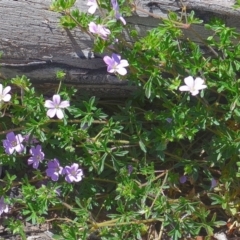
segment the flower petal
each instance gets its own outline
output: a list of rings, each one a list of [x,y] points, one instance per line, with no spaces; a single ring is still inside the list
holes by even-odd
[[[24,141],[24,136],[23,138],[21,134],[17,134],[16,137],[17,142],[20,143]]]
[[[121,56],[117,54],[113,53],[112,55],[112,59],[117,63],[120,64]]]
[[[61,109],[57,109],[56,114],[59,119],[63,119],[64,117],[63,111]]]
[[[194,96],[198,94],[199,92],[199,90],[193,90],[195,91],[191,91],[191,95]]]
[[[194,80],[192,76],[188,76],[190,77],[184,78],[184,80],[185,84],[191,88],[191,90],[194,86]]]
[[[55,108],[55,106],[53,102],[54,101],[48,100],[46,100],[44,104],[45,107],[50,108]]]
[[[107,69],[108,72],[113,73],[115,72],[115,68],[114,70],[111,66],[108,66]]]
[[[93,14],[94,14],[97,8],[97,5],[93,5],[88,9],[88,13]]]
[[[60,104],[61,100],[61,99],[60,95],[56,94],[57,95],[53,95],[53,102],[55,105],[55,106]]]
[[[74,165],[73,163],[71,167],[76,171],[79,167],[80,166],[76,163],[74,163]]]
[[[24,146],[21,144],[19,144],[15,146],[15,150],[19,153],[20,153],[24,150]]]
[[[66,108],[70,106],[70,105],[69,101],[63,101],[59,104],[59,108]]]
[[[97,27],[97,26],[94,22],[90,22],[88,25],[89,27],[89,31],[93,33],[97,33],[98,32]]]
[[[127,74],[127,70],[124,68],[117,68],[116,71],[121,75],[126,75]]]
[[[16,139],[15,140],[15,136],[14,132],[11,132],[7,134],[6,137],[8,141],[15,141]]]
[[[110,66],[113,66],[114,64],[114,60],[108,56],[105,56],[103,59],[106,64]]]
[[[208,87],[204,84],[204,80],[198,77],[195,79],[195,84],[194,88],[196,89],[200,89],[199,90],[207,88]]]
[[[38,169],[39,165],[39,161],[35,161],[33,164],[33,168],[36,169]]]
[[[189,86],[183,85],[185,86],[180,86],[179,89],[181,91],[190,91],[190,90]]]
[[[6,94],[3,98],[3,101],[6,102],[10,101],[11,97],[11,95],[10,94]]]
[[[34,160],[33,156],[32,158],[31,156],[28,160],[28,165],[33,164]]]
[[[51,119],[52,118],[56,115],[57,109],[53,108],[54,109],[49,109],[47,112],[47,117],[48,115]]]
[[[122,25],[126,25],[126,23],[125,19],[121,16],[120,18],[119,16],[119,20],[124,24]]]
[[[8,86],[4,88],[3,91],[3,95],[6,95],[9,91],[10,93],[11,88],[12,87]]]
[[[129,65],[129,64],[127,60],[121,60],[119,66],[124,67],[130,66]]]

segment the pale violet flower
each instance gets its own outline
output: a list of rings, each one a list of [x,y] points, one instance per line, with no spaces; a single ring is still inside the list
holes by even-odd
[[[128,165],[128,174],[130,175],[131,174],[133,170],[133,166],[132,165]]]
[[[107,67],[107,71],[111,73],[116,73],[116,72],[121,75],[126,75],[127,71],[125,68],[125,67],[129,66],[129,64],[127,60],[121,60],[121,56],[117,54],[113,53],[112,56],[113,57],[106,56],[103,58],[104,62],[108,65]]]
[[[61,167],[59,161],[56,159],[54,159],[48,162],[48,167],[46,171],[47,176],[48,176],[49,178],[50,176],[53,181],[57,181],[59,177],[59,175],[62,175],[63,173],[63,167]]]
[[[193,97],[194,96],[196,95],[200,92],[198,91],[206,88],[208,87],[204,84],[204,80],[199,77],[198,77],[194,80],[192,76],[190,76],[186,78],[185,77],[184,81],[186,85],[182,86],[179,87],[179,90],[182,91],[187,91],[191,93]]]
[[[179,178],[179,182],[183,184],[187,181],[187,176],[186,175],[183,175]]]
[[[4,200],[3,195],[0,199],[0,215],[4,214],[3,213],[3,212],[8,213],[9,209],[8,205],[4,202]]]
[[[117,0],[111,0],[112,5],[115,12],[115,17],[116,19],[121,21],[124,25],[126,25],[126,21],[125,20],[121,15],[119,11],[119,6]]]
[[[79,169],[79,165],[76,163],[75,163],[70,166],[66,166],[63,171],[64,174],[66,174],[65,179],[68,183],[74,182],[78,182],[82,180],[83,176],[83,172],[82,169]]]
[[[89,30],[90,32],[95,34],[102,38],[104,40],[106,40],[107,39],[109,34],[111,33],[109,29],[108,29],[104,26],[100,24],[95,24],[94,22],[90,22],[88,26],[89,26]]]
[[[32,136],[29,134],[23,136],[25,142],[32,144],[39,143],[39,141],[35,138],[37,137]]]
[[[0,103],[1,101],[8,102],[9,102],[11,98],[11,95],[7,93],[9,93],[11,89],[11,88],[12,87],[8,86],[4,88],[3,89],[3,85],[1,83],[0,86]]]
[[[44,154],[42,151],[41,146],[42,145],[37,145],[36,147],[32,147],[30,150],[30,154],[33,156],[29,158],[28,161],[28,165],[33,164],[33,168],[37,169],[39,165],[39,163],[43,160],[45,155]]]
[[[50,100],[46,100],[44,106],[50,109],[47,111],[47,115],[51,118],[53,118],[56,114],[59,119],[63,119],[64,116],[63,111],[62,109],[66,108],[70,106],[69,101],[61,101],[61,99],[60,95],[54,95],[53,97],[53,101]]]
[[[21,153],[24,149],[24,147],[22,143],[24,140],[24,139],[21,134],[19,134],[15,135],[14,132],[11,132],[6,135],[7,140],[3,140],[3,145],[7,154],[11,154],[15,151],[14,150],[19,153]]]
[[[215,188],[218,184],[218,180],[217,180],[213,178],[211,180],[211,185],[210,189],[211,189]]]
[[[94,14],[97,8],[98,8],[98,4],[96,0],[88,0],[87,5],[88,6],[90,6],[88,10],[88,13],[93,14]]]

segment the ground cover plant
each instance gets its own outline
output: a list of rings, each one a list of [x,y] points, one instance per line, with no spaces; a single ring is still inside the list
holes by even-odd
[[[89,11],[85,13],[74,7],[75,0],[53,0],[51,9],[62,13],[61,25],[70,29],[76,28],[90,35],[94,40],[94,52],[104,55],[103,60],[106,64],[106,72],[113,74],[137,87],[135,92],[124,101],[104,101],[93,96],[80,97],[76,89],[64,86],[64,72],[58,72],[59,87],[53,97],[45,96],[31,86],[31,81],[24,76],[18,76],[0,83],[1,129],[0,134],[2,143],[0,147],[2,170],[0,194],[0,212],[4,225],[25,239],[23,220],[36,224],[50,222],[53,226],[56,239],[87,239],[93,236],[97,239],[153,239],[153,232],[160,240],[164,233],[175,240],[184,237],[211,236],[231,219],[230,224],[232,229],[239,220],[240,186],[240,167],[239,154],[240,136],[239,132],[240,106],[239,86],[240,54],[239,34],[219,19],[213,19],[204,25],[212,34],[204,41],[192,28],[192,24],[203,24],[201,19],[196,18],[194,12],[184,13],[180,16],[170,12],[167,19],[162,19],[158,26],[148,31],[146,36],[140,36],[136,29],[125,21],[125,17],[130,16],[135,9],[142,10],[132,1],[88,1]],[[193,32],[199,37],[200,44],[183,38],[183,28]]]

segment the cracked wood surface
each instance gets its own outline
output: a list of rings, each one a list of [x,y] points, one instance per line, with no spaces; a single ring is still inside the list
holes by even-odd
[[[51,86],[54,88],[54,84],[58,83],[55,76],[56,70],[63,70],[67,73],[66,82],[71,85],[77,85],[84,93],[88,92],[92,95],[103,97],[119,98],[128,96],[136,88],[128,86],[126,81],[120,81],[114,76],[107,74],[105,64],[100,57],[95,57],[91,50],[93,44],[92,40],[88,35],[83,33],[78,29],[71,30],[63,29],[59,24],[59,20],[60,14],[49,10],[51,0],[0,0],[0,50],[3,52],[1,72],[4,77],[9,78],[23,74],[30,78],[32,82],[38,84],[44,88]],[[133,16],[126,19],[129,26],[138,30],[141,35],[145,35],[146,31],[159,24],[161,20],[155,16],[166,17],[169,10],[181,13],[182,9],[186,7],[187,11],[194,10],[198,16],[206,22],[214,15],[219,16],[225,20],[228,26],[236,27],[240,33],[240,10],[233,9],[234,0],[161,0],[156,1],[144,0],[137,2],[137,6],[141,6],[145,12],[142,12],[137,9]],[[203,25],[190,26],[204,38],[208,37],[209,32],[204,29]],[[88,11],[87,0],[76,0],[75,6],[82,11]],[[185,37],[191,38],[195,41],[200,41],[190,29],[184,30]]]

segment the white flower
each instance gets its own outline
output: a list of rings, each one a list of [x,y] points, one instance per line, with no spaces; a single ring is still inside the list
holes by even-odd
[[[185,77],[184,81],[186,85],[182,86],[179,87],[179,90],[182,91],[187,91],[191,92],[192,96],[194,96],[198,94],[200,89],[201,90],[206,88],[208,87],[204,84],[204,80],[199,77],[198,77],[194,80],[192,76],[190,76],[186,78]]]
[[[3,195],[0,199],[0,215],[4,214],[3,213],[3,212],[8,213],[9,209],[8,205],[4,202],[4,200]]]
[[[4,89],[2,84],[0,84],[0,101],[2,101],[6,102],[10,101],[11,97],[10,93],[9,95],[8,93],[10,92],[11,88],[12,87],[8,86],[5,88]]]
[[[91,6],[90,7],[88,10],[88,11],[90,14],[94,14],[97,8],[98,8],[98,4],[96,0],[88,0],[87,5],[87,6]]]
[[[53,118],[56,114],[59,119],[62,119],[64,116],[62,109],[66,108],[70,106],[69,101],[61,101],[60,95],[57,95],[57,94],[53,96],[53,101],[49,100],[46,100],[44,106],[50,109],[47,111],[47,115],[51,118]]]

